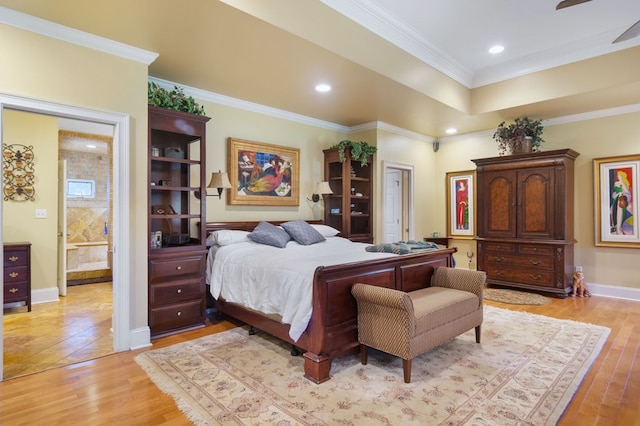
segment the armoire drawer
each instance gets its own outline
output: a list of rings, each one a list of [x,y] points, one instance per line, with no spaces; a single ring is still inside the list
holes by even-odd
[[[522,255],[518,256],[499,253],[484,253],[485,257],[485,263],[487,267],[492,267],[508,269],[515,268],[537,268],[547,270],[554,270],[554,261],[553,257],[548,256]]]
[[[486,269],[487,275],[487,279],[500,281],[522,283],[551,288],[555,287],[554,278],[554,271],[548,271],[537,269],[530,269],[509,267],[507,264],[501,267],[495,266],[488,266]]]

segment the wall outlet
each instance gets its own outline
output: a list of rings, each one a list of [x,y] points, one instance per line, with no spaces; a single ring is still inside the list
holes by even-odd
[[[35,209],[35,218],[46,218],[47,216],[47,210],[45,209]]]

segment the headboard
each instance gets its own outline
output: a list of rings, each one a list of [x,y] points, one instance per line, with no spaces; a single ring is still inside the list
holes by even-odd
[[[208,236],[212,231],[222,230],[235,230],[252,231],[261,221],[238,221],[236,222],[206,222],[206,230]],[[306,220],[307,223],[314,224],[323,224],[323,220]],[[279,225],[283,223],[287,222],[287,220],[277,221],[269,220],[269,222],[275,225]]]

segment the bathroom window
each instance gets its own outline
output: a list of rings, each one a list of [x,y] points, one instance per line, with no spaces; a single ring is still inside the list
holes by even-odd
[[[67,179],[67,198],[95,198],[95,180],[75,179]]]

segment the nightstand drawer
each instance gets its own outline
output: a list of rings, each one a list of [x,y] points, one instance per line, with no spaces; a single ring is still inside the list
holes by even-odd
[[[4,268],[8,268],[18,266],[27,266],[28,264],[29,256],[27,251],[22,249],[15,250],[13,249],[7,249],[5,248],[3,257],[4,259]]]
[[[204,297],[203,299],[154,308],[150,309],[149,321],[149,325],[155,333],[192,326],[200,324],[204,324]]]
[[[29,289],[28,282],[8,283],[5,279],[4,288],[4,298],[3,302],[6,303],[16,301],[22,301],[26,299],[28,295]]]
[[[205,270],[205,255],[199,255],[169,259],[151,259],[149,263],[149,278],[151,282],[165,281],[178,278],[191,276],[198,277],[202,277]]]
[[[204,293],[204,283],[202,278],[197,280],[185,281],[178,281],[154,284],[150,288],[150,298],[149,302],[152,306],[185,300],[200,298],[202,298]]]
[[[28,281],[30,274],[28,266],[21,266],[17,267],[13,267],[9,268],[5,267],[3,274],[5,284],[12,283]]]

